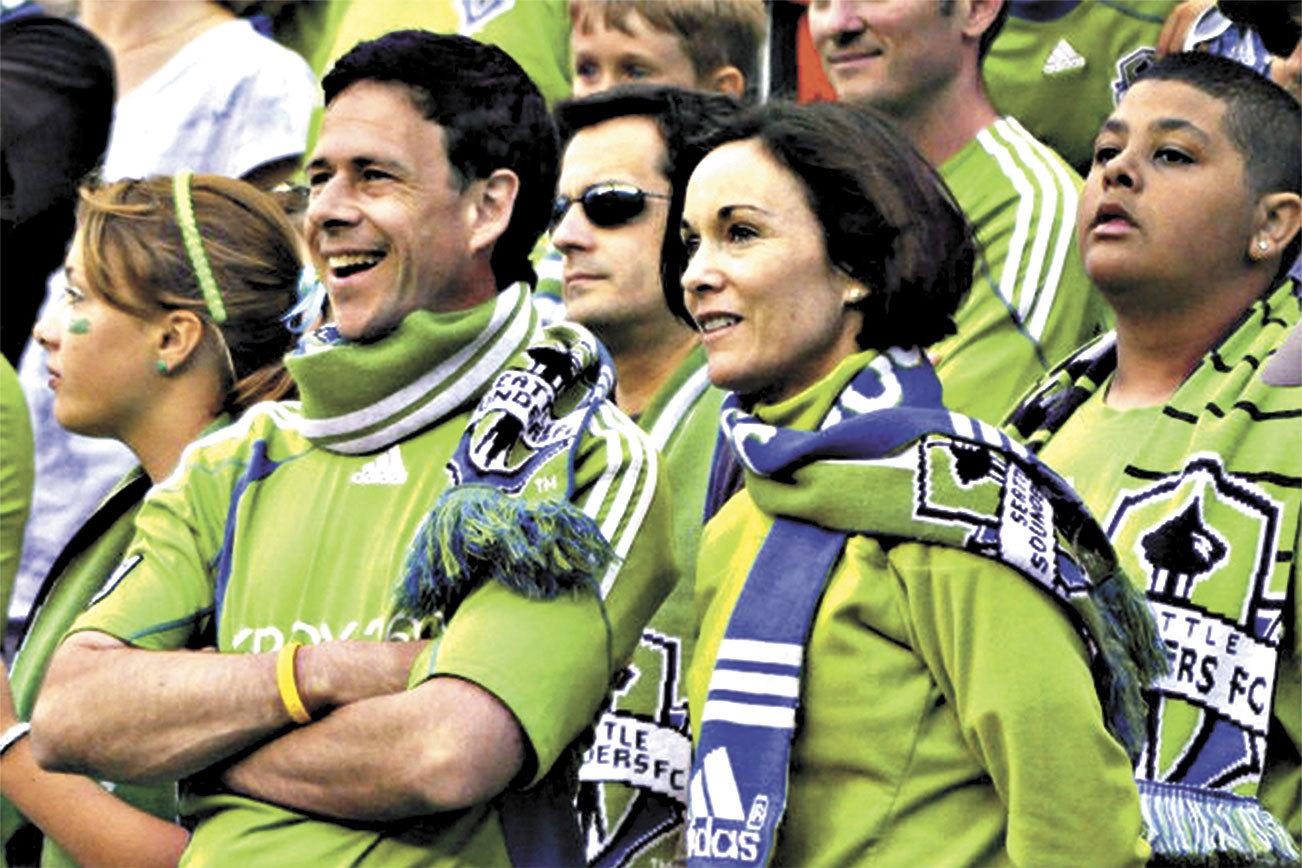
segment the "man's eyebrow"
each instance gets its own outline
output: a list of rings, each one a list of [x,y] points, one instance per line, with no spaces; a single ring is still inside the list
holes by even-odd
[[[373,167],[377,167],[394,170],[399,170],[405,168],[401,162],[390,159],[365,155],[358,155],[344,161],[351,167],[358,170]],[[332,161],[323,156],[318,155],[313,157],[306,165],[307,169],[318,169],[327,168],[332,165]]]
[[[1188,133],[1205,142],[1210,142],[1210,136],[1203,130],[1195,124],[1185,119],[1171,117],[1173,118],[1160,118],[1150,123],[1150,127],[1163,131],[1178,131]]]
[[[1185,119],[1176,117],[1165,117],[1153,120],[1148,123],[1149,128],[1164,132],[1178,131],[1188,133],[1205,142],[1210,142],[1211,138],[1207,133],[1195,124]],[[1129,132],[1130,128],[1126,122],[1116,118],[1110,118],[1104,122],[1101,132],[1120,134],[1125,134]]]

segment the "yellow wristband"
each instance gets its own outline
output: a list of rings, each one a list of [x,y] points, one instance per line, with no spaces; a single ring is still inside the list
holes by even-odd
[[[280,698],[291,719],[298,724],[307,724],[313,719],[304,704],[298,690],[295,672],[295,662],[297,650],[302,646],[300,642],[288,642],[283,645],[278,654],[276,665],[276,678]]]

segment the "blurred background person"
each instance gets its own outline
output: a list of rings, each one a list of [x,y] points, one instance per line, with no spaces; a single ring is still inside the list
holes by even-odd
[[[967,0],[937,3],[908,0],[812,0],[809,11],[810,33],[839,99],[865,102],[888,115],[945,180],[974,229],[978,252],[971,289],[956,316],[957,333],[928,349],[944,388],[948,407],[998,424],[1016,400],[1049,368],[1101,329],[1107,312],[1083,273],[1074,236],[1076,208],[1081,182],[1070,166],[1011,117],[1000,115],[991,101],[982,79],[983,62],[1009,11],[1003,0]]]

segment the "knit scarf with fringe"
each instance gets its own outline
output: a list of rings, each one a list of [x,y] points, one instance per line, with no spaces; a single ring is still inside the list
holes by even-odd
[[[743,470],[746,490],[758,508],[776,519],[754,563],[727,625],[705,705],[691,787],[689,862],[701,865],[731,863],[737,855],[713,853],[699,830],[717,828],[721,819],[745,820],[743,862],[766,864],[785,803],[787,766],[799,701],[798,691],[749,690],[748,684],[799,683],[804,647],[822,591],[848,535],[859,534],[915,540],[970,551],[1005,564],[1054,598],[1084,638],[1109,731],[1135,756],[1142,741],[1145,711],[1140,689],[1167,668],[1145,601],[1118,569],[1109,541],[1072,490],[1029,452],[989,425],[944,409],[939,381],[921,352],[896,348],[881,354],[863,353],[864,366],[839,394],[818,432],[776,428],[746,413],[735,395],[725,400],[721,426],[729,448]],[[728,757],[746,761],[730,763],[740,792],[761,794],[748,810],[705,797],[699,781],[716,782]]]
[[[469,594],[486,582],[496,581],[529,598],[550,599],[566,593],[593,593],[606,623],[607,656],[612,655],[612,630],[599,589],[600,578],[618,557],[593,519],[573,503],[575,462],[585,429],[614,386],[614,369],[604,349],[584,328],[568,322],[541,327],[527,286],[518,283],[480,307],[449,314],[414,311],[388,337],[367,345],[346,341],[329,325],[312,336],[286,361],[300,389],[304,419],[298,429],[321,449],[348,454],[376,452],[464,410],[472,401],[477,402],[446,470],[449,482],[415,532],[395,587],[397,606],[419,618],[436,616],[446,623]],[[536,787],[524,792],[509,790],[498,799],[502,831],[513,864],[573,864],[583,857],[571,801],[581,750],[574,748]]]
[[[1296,640],[1286,634],[1297,535],[1302,505],[1302,389],[1268,386],[1258,372],[1300,321],[1298,287],[1287,282],[1256,302],[1172,395],[1151,428],[1127,457],[1121,486],[1103,522],[1130,574],[1143,584],[1174,666],[1154,687],[1137,774],[1143,811],[1156,861],[1177,864],[1296,864],[1300,855],[1291,836],[1256,800],[1266,758],[1280,642]],[[1010,427],[1037,452],[1116,370],[1116,335],[1108,333],[1060,364],[1011,417]]]

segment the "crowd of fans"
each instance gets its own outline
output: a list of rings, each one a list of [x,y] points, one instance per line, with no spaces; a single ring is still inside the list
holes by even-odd
[[[0,369],[0,603],[9,614],[0,709],[0,865],[966,865],[1297,864],[1302,838],[1302,649],[1297,630],[1297,548],[1302,542],[1302,2],[1017,0],[808,0],[798,34],[768,32],[781,0],[333,0],[327,3],[83,0],[72,10],[8,3],[0,21],[3,143],[4,346]],[[813,50],[801,73],[827,100],[778,100],[774,58]]]

